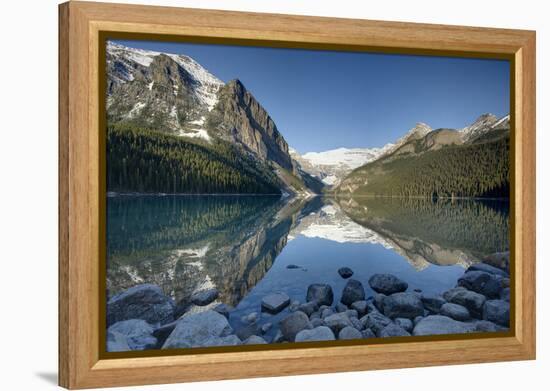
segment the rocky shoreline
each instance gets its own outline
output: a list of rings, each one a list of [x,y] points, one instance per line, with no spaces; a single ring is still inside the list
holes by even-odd
[[[172,299],[164,294],[159,286],[148,284],[137,285],[110,298],[107,304],[107,351],[113,352],[120,351],[262,344],[413,336],[508,331],[510,324],[510,303],[509,253],[496,253],[485,258],[483,262],[471,265],[458,280],[456,286],[438,295],[425,294],[392,274],[374,274],[365,282],[354,279],[352,269],[342,268],[337,271],[347,281],[339,302],[335,302],[332,286],[322,283],[312,284],[306,289],[303,302],[293,301],[284,292],[274,292],[264,297],[258,309],[241,317],[242,328],[234,329],[229,322],[232,308],[223,303],[215,304],[218,294],[215,288],[197,292],[191,299],[193,310],[187,309],[182,315]],[[288,314],[278,321],[270,321],[269,317],[288,309]],[[367,298],[363,283],[367,283],[376,294]]]

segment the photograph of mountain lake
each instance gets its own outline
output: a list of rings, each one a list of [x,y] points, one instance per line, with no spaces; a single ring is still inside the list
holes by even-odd
[[[106,326],[106,352],[118,352],[294,343],[347,340],[393,341],[422,336],[464,337],[508,331],[510,326],[510,152],[510,61],[504,60],[161,42],[137,40],[108,40],[106,47]]]

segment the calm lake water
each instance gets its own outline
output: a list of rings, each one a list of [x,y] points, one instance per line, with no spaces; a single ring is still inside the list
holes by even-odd
[[[327,283],[333,287],[336,303],[346,282],[336,271],[345,265],[354,271],[354,278],[362,282],[368,295],[373,295],[367,282],[371,275],[377,273],[391,273],[408,282],[410,288],[430,293],[441,293],[454,286],[466,267],[490,253],[509,250],[509,222],[508,201],[475,201],[471,200],[437,201],[369,198],[339,199],[316,197],[308,200],[263,196],[117,196],[108,198],[107,235],[107,287],[109,296],[137,284],[156,283],[183,308],[188,306],[190,295],[199,290],[216,286],[221,295],[213,305],[223,302],[235,308],[230,317],[230,322],[235,329],[242,328],[241,317],[252,312],[260,312],[260,300],[269,293],[283,291],[293,299],[304,302],[308,284]],[[260,323],[275,322],[288,313],[288,308],[278,315],[261,314]],[[286,268],[292,264],[299,268]]]

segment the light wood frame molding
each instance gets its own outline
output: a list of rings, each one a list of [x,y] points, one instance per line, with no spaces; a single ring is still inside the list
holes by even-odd
[[[535,32],[531,31],[282,15],[70,1],[59,6],[59,372],[59,385],[70,389],[84,388],[319,373],[531,359],[535,357]],[[513,110],[511,116],[514,174],[512,182],[511,227],[514,240],[512,248],[512,305],[515,309],[509,337],[438,340],[318,347],[301,346],[290,349],[271,349],[217,353],[210,352],[172,356],[102,359],[99,349],[100,288],[98,260],[102,253],[100,235],[100,209],[103,204],[100,180],[102,165],[100,161],[99,79],[99,36],[104,31],[136,33],[224,40],[262,45],[373,51],[478,57],[502,57],[511,59],[513,87],[511,97]]]

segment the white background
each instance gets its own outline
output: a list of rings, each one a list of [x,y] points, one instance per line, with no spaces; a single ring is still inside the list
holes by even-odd
[[[2,365],[0,388],[6,390],[38,390],[55,388],[57,368],[57,54],[57,0],[52,0],[2,1],[0,68],[1,123],[0,152],[1,187],[0,216],[1,231],[0,248],[0,297],[1,331],[0,358]],[[538,199],[537,240],[538,278],[537,298],[538,360],[534,361],[412,369],[200,383],[150,387],[140,389],[209,391],[222,387],[227,390],[306,389],[324,390],[349,387],[354,389],[461,390],[503,390],[542,389],[549,378],[550,363],[547,331],[550,327],[548,273],[550,217],[545,195],[549,194],[550,144],[548,129],[548,79],[549,13],[544,9],[545,1],[524,0],[520,1],[435,1],[269,0],[138,1],[134,3],[341,17],[527,29],[537,30],[537,109],[537,165]]]

